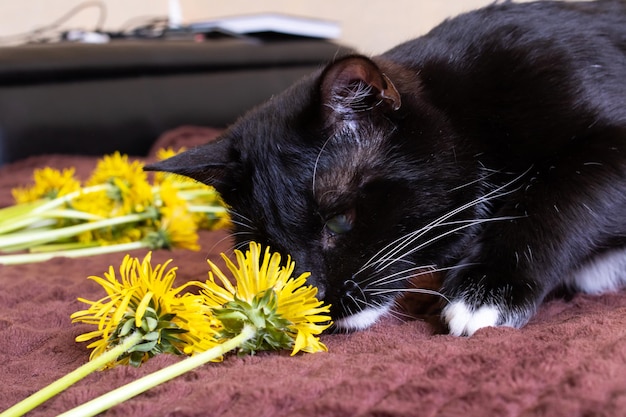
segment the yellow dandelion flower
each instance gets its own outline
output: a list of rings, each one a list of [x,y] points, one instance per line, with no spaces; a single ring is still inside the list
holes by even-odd
[[[135,221],[124,224],[118,224],[87,231],[77,235],[77,241],[84,243],[89,243],[96,242],[100,245],[108,245],[121,243],[134,242],[142,239],[146,233],[142,223]],[[106,219],[122,218],[124,216],[130,216],[135,213],[128,213],[128,207],[126,207],[110,197],[106,190],[98,190],[98,191],[81,194],[71,202],[71,207],[76,210],[95,215],[101,218]],[[141,215],[156,219],[157,215],[155,210],[145,210]]]
[[[192,206],[200,207],[201,208],[193,213],[199,228],[210,230],[228,229],[232,227],[231,219],[226,205],[217,191],[212,187],[206,185],[206,189],[201,198],[199,198],[190,202]]]
[[[140,214],[148,219],[157,219],[157,214],[154,205],[153,193],[142,164],[138,161],[130,163],[127,156],[117,152],[112,155],[108,155],[99,160],[96,167],[87,183],[88,187],[81,190],[81,194],[72,200],[70,204],[72,208],[78,211],[95,215],[104,219],[118,219],[136,214]],[[108,245],[135,242],[144,238],[148,232],[145,224],[129,217],[128,223],[104,227],[84,232],[77,236],[77,240],[82,243],[89,244]]]
[[[170,249],[175,247],[193,250],[199,250],[200,246],[198,243],[197,224],[193,214],[189,210],[187,202],[179,196],[176,189],[173,184],[167,182],[162,184],[159,190],[159,199],[156,203],[159,211],[159,220],[156,221],[156,231],[149,234],[147,238],[150,242],[150,247],[154,249],[161,248],[165,248]]]
[[[163,206],[170,206],[168,207],[181,206],[186,207],[188,202],[180,196],[176,187],[173,183],[168,181],[164,183],[160,186],[158,195],[160,199],[159,204]]]
[[[106,155],[98,161],[96,167],[87,183],[89,185],[94,185],[106,183],[112,178],[120,177],[123,178],[128,178],[143,174],[143,164],[138,161],[129,162],[128,155],[123,155],[116,151],[116,152],[110,155]]]
[[[171,249],[172,248],[182,248],[197,251],[201,248],[198,242],[197,225],[192,215],[181,206],[176,206],[172,207],[163,207],[161,210],[162,217],[160,221],[159,228],[157,233],[160,237],[160,241],[156,247]]]
[[[99,189],[99,190],[86,193],[82,191],[78,196],[71,201],[71,207],[77,210],[96,215],[102,218],[106,218],[113,217],[115,212],[116,202],[109,197],[105,189]]]
[[[125,214],[142,212],[152,205],[152,189],[148,181],[146,172],[144,172],[142,163],[138,161],[129,162],[127,155],[122,155],[118,152],[105,156],[98,162],[96,167],[87,183],[89,185],[110,184],[111,188],[103,194],[113,201],[109,216],[125,215]],[[104,206],[110,208],[111,204]],[[102,200],[103,196],[98,198]]]
[[[187,331],[178,336],[184,342],[183,351],[186,354],[194,354],[206,351],[214,347],[219,339],[218,334],[222,327],[221,323],[213,316],[212,311],[204,302],[204,297],[189,293],[185,293],[180,297],[178,304],[174,306],[173,311],[178,315],[179,319],[185,321],[184,327]],[[197,284],[191,281],[187,286]]]
[[[170,260],[153,268],[151,264],[151,252],[141,261],[126,255],[119,269],[119,280],[113,267],[101,277],[93,276],[89,278],[102,286],[108,295],[98,300],[92,301],[80,298],[90,308],[74,313],[71,317],[74,322],[92,324],[98,326],[96,330],[78,336],[76,340],[80,342],[97,339],[87,346],[91,351],[91,358],[97,357],[112,347],[122,343],[125,338],[138,331],[143,335],[141,342],[119,358],[113,365],[129,363],[137,366],[156,354],[164,352],[177,354],[202,351],[217,344],[215,337],[220,330],[219,322],[212,317],[200,296],[182,292],[189,284],[174,288],[172,287],[176,274],[176,268],[167,269]]]
[[[178,149],[174,149],[173,147],[168,147],[166,148],[161,148],[157,150],[156,157],[159,161],[167,159],[185,151],[186,150],[185,146]]]
[[[70,193],[80,189],[80,182],[74,177],[75,173],[75,169],[70,167],[61,171],[48,167],[41,169],[35,169],[33,175],[34,185],[31,187],[19,187],[12,190],[13,197],[17,203],[27,203],[36,201],[42,199],[53,199]]]
[[[211,271],[202,291],[207,300],[208,305],[213,306],[216,317],[224,324],[226,333],[237,334],[246,322],[251,322],[257,329],[257,336],[246,343],[241,350],[245,353],[268,349],[291,348],[293,355],[300,351],[311,352],[326,351],[326,347],[317,336],[330,326],[329,306],[316,299],[317,288],[305,285],[309,273],[305,273],[296,278],[292,277],[295,264],[289,257],[285,266],[281,266],[281,256],[277,253],[271,254],[268,247],[261,258],[261,246],[253,241],[244,255],[241,251],[235,250],[237,265],[222,254],[228,268],[234,277],[234,284],[213,262],[208,261]]]

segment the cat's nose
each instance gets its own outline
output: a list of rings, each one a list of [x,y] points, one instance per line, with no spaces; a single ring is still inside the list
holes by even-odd
[[[343,293],[347,296],[353,296],[356,292],[360,291],[360,287],[359,286],[355,281],[350,279],[350,280],[345,281],[343,285]]]

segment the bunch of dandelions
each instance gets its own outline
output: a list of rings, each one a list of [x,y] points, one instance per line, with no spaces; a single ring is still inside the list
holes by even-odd
[[[233,350],[241,354],[253,354],[258,351],[290,349],[292,356],[301,351],[311,353],[328,350],[318,337],[330,325],[329,306],[316,299],[317,289],[305,283],[308,273],[293,278],[295,264],[289,257],[283,266],[280,255],[266,248],[262,254],[260,245],[252,242],[246,252],[235,251],[236,263],[222,255],[231,274],[230,278],[213,263],[209,261],[209,278],[204,282],[192,281],[178,287],[173,287],[177,268],[167,269],[171,261],[152,267],[150,252],[142,261],[126,256],[119,269],[119,279],[113,266],[101,277],[89,277],[105,290],[106,296],[94,301],[79,298],[89,307],[71,315],[74,322],[95,325],[97,329],[76,337],[77,342],[93,341],[87,346],[92,350],[89,362],[1,414],[5,417],[22,415],[94,371],[122,364],[139,365],[157,354],[166,353],[191,356],[186,359],[110,392],[67,412],[63,416],[92,416],[208,362],[221,360],[224,354]],[[189,290],[192,286],[200,289],[196,295]]]
[[[0,258],[0,264],[21,263],[43,261],[56,256],[75,257],[145,248],[153,249],[178,247],[199,250],[197,228],[217,229],[228,225],[229,221],[226,208],[215,189],[197,182],[172,175],[156,174],[151,185],[140,161],[129,161],[128,156],[115,153],[99,160],[89,179],[83,184],[75,177],[73,167],[59,171],[48,167],[33,171],[33,186],[13,189],[16,205],[0,210]],[[169,149],[159,151],[158,159],[164,159],[176,153]]]

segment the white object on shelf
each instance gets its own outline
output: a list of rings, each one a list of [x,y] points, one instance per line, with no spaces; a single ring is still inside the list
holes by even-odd
[[[340,37],[341,33],[340,25],[336,22],[319,19],[299,17],[281,14],[270,13],[266,14],[260,14],[236,16],[208,21],[191,23],[189,26],[193,31],[202,31],[219,30],[242,35],[256,33],[270,32],[309,37],[327,39],[335,39]]]
[[[173,29],[176,28],[180,28],[182,24],[182,12],[179,0],[169,0],[168,5],[168,26]]]

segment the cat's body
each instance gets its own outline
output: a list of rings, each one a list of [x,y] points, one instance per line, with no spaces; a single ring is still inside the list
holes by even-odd
[[[227,131],[220,140],[155,165],[150,168],[176,172],[216,186],[232,209],[237,241],[256,240],[293,257],[298,269],[312,271],[312,280],[331,307],[339,328],[366,328],[390,307],[411,276],[426,268],[445,272],[443,291],[449,302],[442,312],[452,334],[468,334],[489,325],[523,326],[549,291],[562,287],[591,292],[617,289],[626,283],[626,1],[607,0],[596,3],[537,3],[496,5],[447,21],[422,38],[405,43],[372,60],[361,56],[342,58],[250,112]]]

